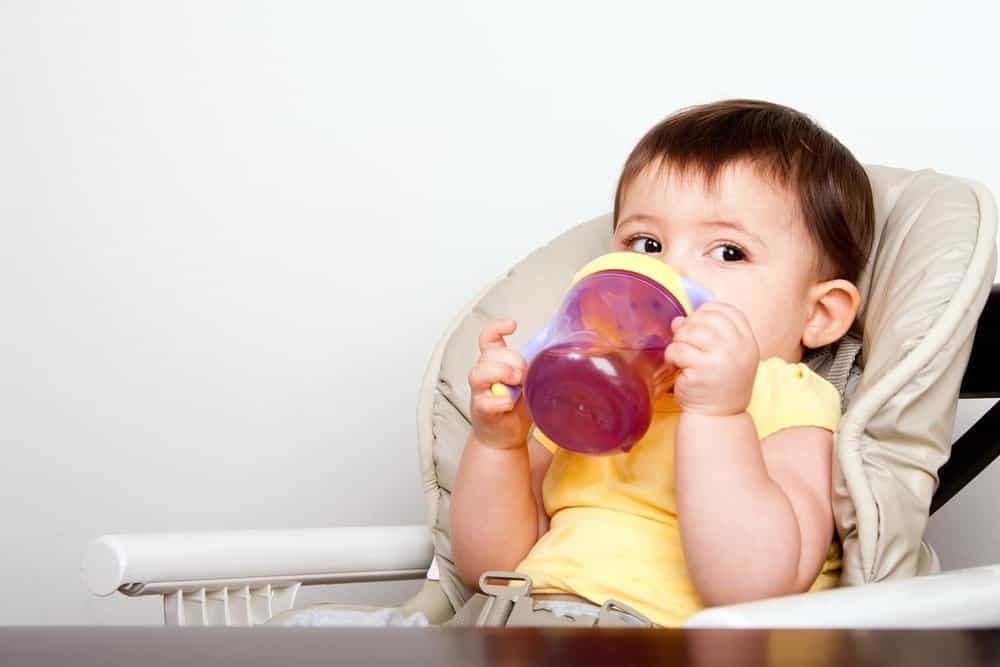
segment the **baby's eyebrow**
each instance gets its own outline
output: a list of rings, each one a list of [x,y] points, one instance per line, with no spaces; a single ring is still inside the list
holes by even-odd
[[[733,229],[740,232],[754,240],[758,244],[766,248],[766,245],[763,240],[756,234],[752,232],[744,225],[738,221],[718,220],[713,220],[702,223],[703,225],[713,227],[720,227]]]
[[[652,215],[638,213],[640,214],[633,214],[626,217],[617,225],[616,231],[620,230],[626,227],[641,224],[639,223],[647,222],[660,227],[664,226],[664,220]]]

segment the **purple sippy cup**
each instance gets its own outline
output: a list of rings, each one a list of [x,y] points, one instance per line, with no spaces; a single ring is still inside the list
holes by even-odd
[[[527,408],[538,430],[561,447],[579,453],[597,455],[627,452],[649,430],[655,399],[671,387],[673,379],[662,356],[672,338],[671,323],[676,316],[685,316],[713,297],[707,289],[685,279],[661,261],[641,253],[615,252],[594,259],[574,276],[570,289],[554,318],[520,350],[529,366],[523,385]],[[516,402],[521,388],[498,384],[491,389],[499,396],[508,391]]]

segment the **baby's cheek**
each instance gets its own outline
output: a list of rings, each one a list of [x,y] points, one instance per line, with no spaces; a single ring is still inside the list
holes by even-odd
[[[797,319],[797,312],[787,307],[781,307],[779,299],[775,299],[771,304],[758,304],[755,311],[746,313],[748,320],[759,349],[761,360],[774,356],[781,356],[783,352],[791,348],[801,340],[801,326]]]

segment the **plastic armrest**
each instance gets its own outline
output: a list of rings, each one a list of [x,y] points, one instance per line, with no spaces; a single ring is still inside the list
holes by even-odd
[[[932,575],[829,590],[706,609],[688,618],[683,627],[700,628],[927,628],[1000,626],[1000,564],[953,571]]]
[[[421,578],[425,575],[433,557],[432,537],[426,525],[376,526],[315,529],[221,531],[108,535],[97,538],[89,545],[83,558],[82,577],[88,588],[96,595],[107,596],[118,590],[128,595],[168,593],[181,589],[193,590],[198,588],[292,583],[315,584]]]

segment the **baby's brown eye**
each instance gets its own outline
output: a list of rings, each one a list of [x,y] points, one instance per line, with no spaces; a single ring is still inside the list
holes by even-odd
[[[662,246],[658,241],[650,237],[635,237],[629,240],[628,243],[629,248],[637,252],[654,254],[662,251]]]
[[[724,262],[736,262],[745,260],[745,254],[742,249],[737,246],[730,244],[722,244],[712,249],[711,253],[713,257]]]

